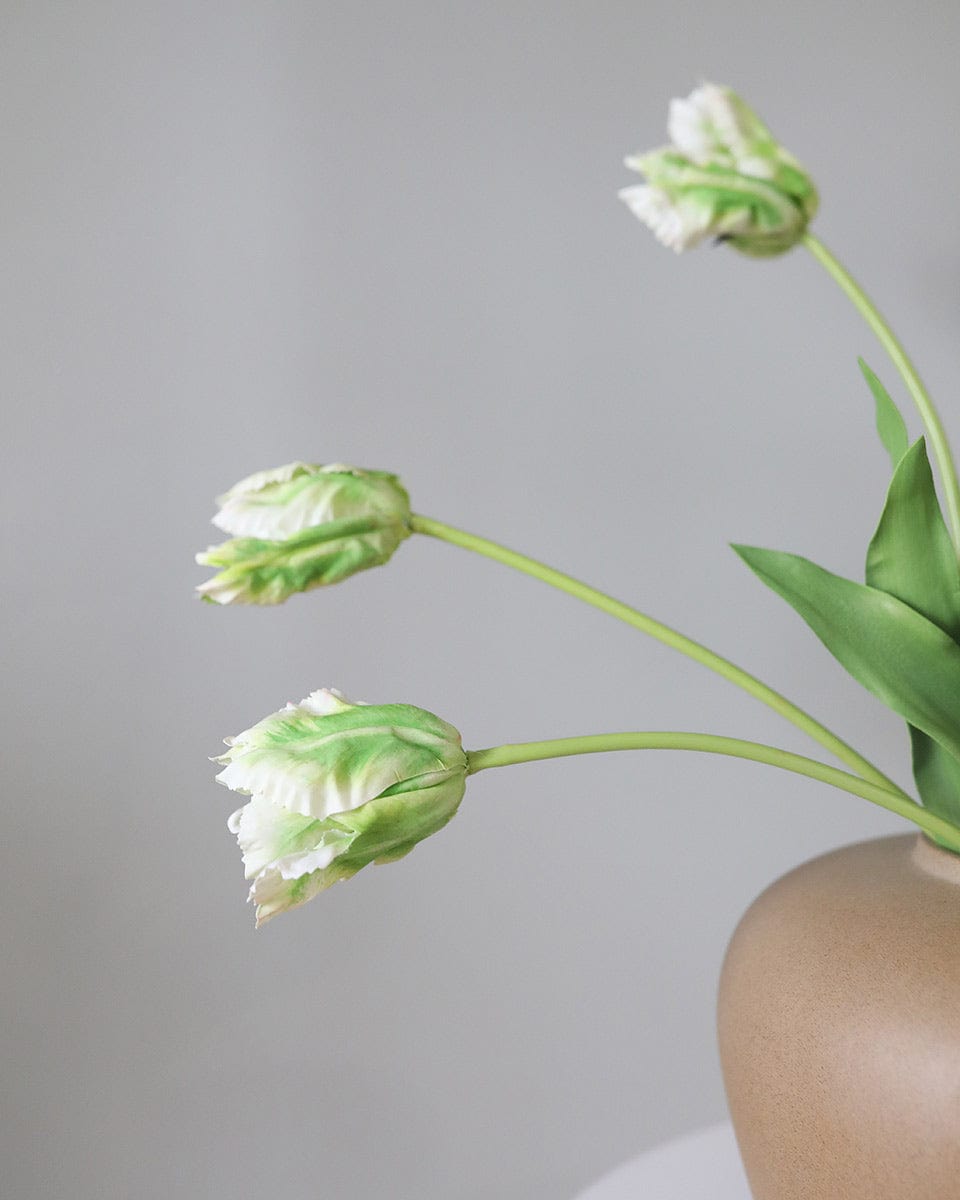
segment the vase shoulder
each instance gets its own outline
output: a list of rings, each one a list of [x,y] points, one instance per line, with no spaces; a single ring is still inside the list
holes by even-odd
[[[719,1003],[720,1048],[732,1116],[756,1200],[956,1200],[960,1195],[960,892],[960,859],[914,834],[866,842],[821,856],[784,876],[764,892],[745,914],[732,940],[723,969]]]

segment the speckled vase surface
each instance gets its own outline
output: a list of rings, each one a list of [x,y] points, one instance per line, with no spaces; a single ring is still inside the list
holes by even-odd
[[[960,1200],[960,858],[913,834],[857,844],[817,858],[786,875],[765,891],[745,914],[730,943],[721,978],[718,1014],[720,1051],[731,1114],[754,1200]]]

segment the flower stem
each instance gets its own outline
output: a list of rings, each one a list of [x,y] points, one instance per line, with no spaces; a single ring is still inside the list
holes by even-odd
[[[505,745],[467,752],[468,775],[490,768],[559,757],[611,751],[660,749],[703,752],[740,758],[767,764],[818,780],[868,800],[911,821],[942,844],[960,853],[960,828],[926,809],[899,791],[893,791],[809,758],[774,747],[734,738],[686,732],[633,732],[595,735]]]
[[[920,414],[928,436],[931,449],[938,463],[954,546],[960,553],[960,488],[947,436],[936,408],[917,370],[889,325],[857,282],[820,240],[808,232],[803,237],[803,243],[818,262],[822,265],[853,303],[882,345],[900,374]]]
[[[906,793],[867,760],[811,716],[777,692],[744,670],[668,626],[576,579],[517,552],[485,539],[415,513],[410,521],[413,530],[478,553],[536,578],[625,622],[707,667],[773,709],[822,745],[866,780],[906,798]]]

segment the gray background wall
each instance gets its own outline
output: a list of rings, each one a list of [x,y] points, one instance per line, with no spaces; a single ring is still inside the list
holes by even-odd
[[[711,1011],[723,946],[744,906],[775,875],[828,846],[901,828],[857,800],[751,765],[665,755],[619,756],[524,767],[477,778],[454,824],[394,868],[372,870],[256,935],[226,817],[232,806],[207,761],[223,736],[326,683],[366,699],[418,701],[459,725],[469,745],[623,728],[693,728],[810,748],[790,727],[691,663],[537,584],[422,538],[406,544],[389,568],[272,610],[214,610],[194,602],[192,553],[214,539],[211,496],[247,472],[296,458],[351,461],[401,471],[420,510],[529,550],[667,619],[780,686],[904,781],[908,751],[897,721],[847,680],[792,614],[749,576],[725,545],[734,539],[789,548],[856,575],[887,479],[854,355],[865,352],[893,384],[893,375],[845,302],[804,253],[761,265],[708,247],[677,261],[616,202],[623,153],[663,141],[667,101],[706,77],[736,85],[813,171],[823,191],[819,231],[873,288],[916,355],[955,430],[959,159],[955,152],[959,10],[951,3],[575,3],[6,3],[1,6],[2,286],[4,717],[2,1071],[3,1188],[13,1197],[565,1198],[623,1157],[724,1114]]]

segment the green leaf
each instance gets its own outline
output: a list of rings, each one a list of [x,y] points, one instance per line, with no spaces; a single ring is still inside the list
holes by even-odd
[[[844,579],[799,556],[747,546],[732,547],[760,579],[791,604],[848,672],[884,703],[960,759],[960,647],[943,630],[897,598],[879,590]]]
[[[921,800],[930,811],[956,823],[960,822],[960,762],[949,752],[926,734],[911,724],[909,728],[911,741],[913,774]]]
[[[876,423],[878,434],[891,459],[891,466],[895,469],[908,447],[909,441],[906,425],[896,405],[879,379],[862,358],[858,358],[859,367],[874,397],[876,408]]]
[[[867,553],[866,583],[899,599],[934,623],[956,640],[960,640],[960,571],[954,549],[942,515],[924,442],[921,437],[900,459],[890,484],[883,512]]]
[[[901,458],[891,482],[883,513],[867,553],[866,582],[909,605],[955,639],[960,638],[960,570],[940,508],[924,442],[921,438]],[[910,730],[914,776],[921,799],[929,809],[951,820],[960,819],[960,762],[925,733],[911,725]]]

